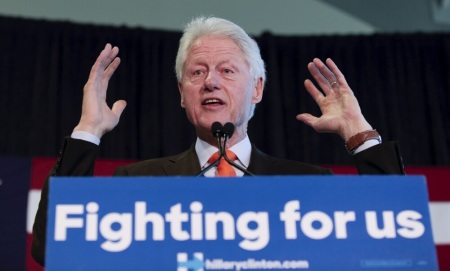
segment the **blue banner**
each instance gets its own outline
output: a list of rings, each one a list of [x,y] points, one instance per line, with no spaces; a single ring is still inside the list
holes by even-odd
[[[166,177],[51,178],[48,219],[46,270],[176,270],[180,271],[227,270],[437,270],[436,255],[432,237],[425,180],[420,176],[278,176],[272,177],[216,178]]]

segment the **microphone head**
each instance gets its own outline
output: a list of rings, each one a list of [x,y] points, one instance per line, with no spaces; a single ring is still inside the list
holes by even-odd
[[[226,122],[228,123],[224,123],[226,124],[224,125],[222,130],[224,134],[228,136],[228,138],[231,138],[234,132],[235,128],[234,124],[230,122]]]
[[[223,135],[223,127],[221,123],[219,122],[214,122],[211,127],[211,131],[214,137],[217,137],[221,135],[222,133]]]

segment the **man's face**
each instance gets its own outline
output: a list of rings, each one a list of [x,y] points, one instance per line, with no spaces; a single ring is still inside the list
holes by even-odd
[[[235,124],[237,133],[246,133],[247,124],[250,117],[252,104],[261,102],[263,86],[262,78],[257,79],[251,78],[249,65],[244,58],[244,54],[234,41],[225,37],[206,36],[199,39],[191,46],[184,64],[183,72],[179,88],[181,96],[181,105],[186,111],[189,120],[195,127],[200,136],[204,133],[211,134],[210,129],[213,122],[218,121],[222,123],[231,122]]]

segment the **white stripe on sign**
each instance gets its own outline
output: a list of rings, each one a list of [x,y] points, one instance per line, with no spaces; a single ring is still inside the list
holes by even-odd
[[[27,214],[27,220],[26,227],[27,233],[32,234],[32,230],[34,221],[37,211],[41,195],[41,190],[33,189],[31,190],[30,190],[28,195]]]
[[[450,202],[430,202],[429,207],[434,241],[436,245],[450,245]]]
[[[430,202],[429,206],[432,228],[434,241],[436,245],[450,245],[450,202]],[[28,199],[27,218],[27,222],[26,229],[29,234],[32,234],[32,229],[34,221],[41,195],[41,190],[33,189],[29,191]]]

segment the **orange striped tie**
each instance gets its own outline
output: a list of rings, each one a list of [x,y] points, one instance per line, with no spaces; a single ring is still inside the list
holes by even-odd
[[[217,171],[216,175],[219,176],[236,176],[236,173],[232,165],[231,165],[226,161],[224,157],[222,157],[219,162],[217,166]],[[232,161],[233,161],[237,160],[237,156],[232,151],[228,150],[226,150],[226,154],[228,158]],[[219,156],[219,152],[216,152],[209,158],[208,163],[212,163],[216,161],[217,160]]]

